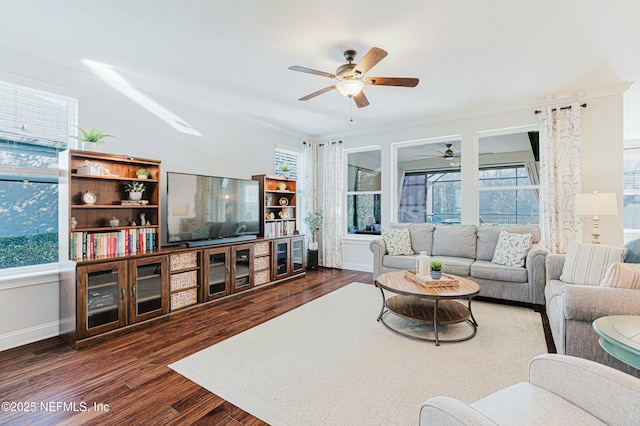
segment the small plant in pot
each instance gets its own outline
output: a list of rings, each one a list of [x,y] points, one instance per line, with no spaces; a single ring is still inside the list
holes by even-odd
[[[439,280],[441,278],[442,274],[443,262],[438,260],[434,260],[430,262],[430,272],[431,278],[435,280]]]
[[[145,191],[146,187],[142,182],[136,181],[131,181],[125,185],[125,192],[129,192],[129,199],[131,200],[138,201],[142,199],[142,193]]]
[[[150,176],[150,172],[145,168],[139,168],[136,172],[136,174],[137,178],[142,179],[148,179]]]
[[[95,127],[89,130],[86,130],[80,127],[77,128],[81,131],[81,136],[71,136],[74,138],[84,143],[83,146],[85,148],[90,148],[92,144],[99,145],[105,143],[104,139],[108,137],[112,137],[117,138],[114,136],[109,134],[103,133]]]
[[[316,232],[319,231],[321,226],[323,222],[323,209],[317,208],[305,216],[304,221],[308,228],[311,234],[311,242],[309,245],[309,250],[318,250],[318,243],[316,240]]]
[[[292,170],[291,167],[286,164],[282,164],[280,167],[280,169],[282,172],[284,177],[288,178],[291,171]]]

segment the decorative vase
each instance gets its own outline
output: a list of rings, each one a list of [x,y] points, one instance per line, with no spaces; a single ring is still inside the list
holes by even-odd
[[[285,172],[284,170],[283,175],[285,178],[289,178],[290,172],[286,171]]]
[[[442,271],[437,271],[431,270],[430,273],[432,279],[435,280],[440,280],[442,275]]]
[[[96,148],[96,143],[92,142],[81,141],[80,144],[80,149],[84,151],[94,151]]]
[[[310,242],[309,245],[309,250],[313,251],[317,251],[318,249],[318,242]]]
[[[75,217],[71,217],[70,223],[71,229],[75,229],[76,228],[78,223]]]
[[[129,192],[129,199],[133,201],[138,201],[142,199],[142,192]]]
[[[109,226],[114,227],[120,226],[119,225],[119,219],[115,217],[112,217],[108,222]]]

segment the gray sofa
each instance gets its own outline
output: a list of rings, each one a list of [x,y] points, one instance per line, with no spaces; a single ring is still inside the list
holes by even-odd
[[[566,255],[552,254],[546,257],[547,283],[545,289],[546,311],[552,336],[558,354],[572,355],[596,361],[615,368],[640,378],[640,371],[618,360],[607,353],[601,348],[598,342],[598,336],[592,325],[593,321],[601,317],[611,315],[640,315],[640,291],[632,289],[614,288],[567,283],[560,280]]]
[[[640,381],[635,378],[616,370],[594,362],[574,357],[550,354],[536,356],[529,364],[529,381],[516,384],[494,393],[470,404],[448,397],[440,396],[429,399],[421,406],[419,422],[420,426],[433,425],[534,425],[626,425],[637,424],[640,417]]]
[[[482,225],[477,227],[473,225],[390,224],[390,228],[409,228],[414,255],[390,256],[387,252],[383,237],[370,242],[370,249],[373,253],[373,276],[374,280],[382,273],[415,268],[415,258],[420,251],[426,251],[432,258],[444,261],[444,272],[470,278],[481,287],[480,296],[528,303],[544,306],[545,260],[549,250],[539,244],[540,238],[539,226],[531,225],[508,225],[504,226]],[[515,233],[533,233],[533,243],[527,255],[524,267],[503,266],[491,262],[502,229]]]

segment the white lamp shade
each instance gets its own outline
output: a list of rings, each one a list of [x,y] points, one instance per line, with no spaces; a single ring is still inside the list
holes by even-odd
[[[618,215],[616,193],[599,193],[595,192],[593,193],[587,193],[577,194],[576,199],[576,212],[580,215],[591,216]]]
[[[347,97],[352,97],[356,95],[361,91],[365,84],[360,80],[354,79],[352,80],[344,80],[338,83],[336,87],[341,94]]]

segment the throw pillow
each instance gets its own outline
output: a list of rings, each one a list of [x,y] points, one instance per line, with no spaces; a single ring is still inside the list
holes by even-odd
[[[622,247],[598,244],[582,244],[572,240],[569,244],[560,280],[569,283],[585,285],[597,286],[601,283],[608,268],[615,262],[623,262],[628,250]]]
[[[508,266],[524,266],[526,257],[532,242],[533,234],[529,233],[520,234],[501,230],[492,261],[492,263]]]
[[[411,244],[410,234],[408,229],[388,229],[386,230],[382,230],[382,234],[386,247],[388,255],[410,255],[414,254]]]
[[[635,289],[640,289],[640,264],[634,264],[618,262],[614,262],[608,269],[603,280],[600,284],[600,286],[605,287]]]

